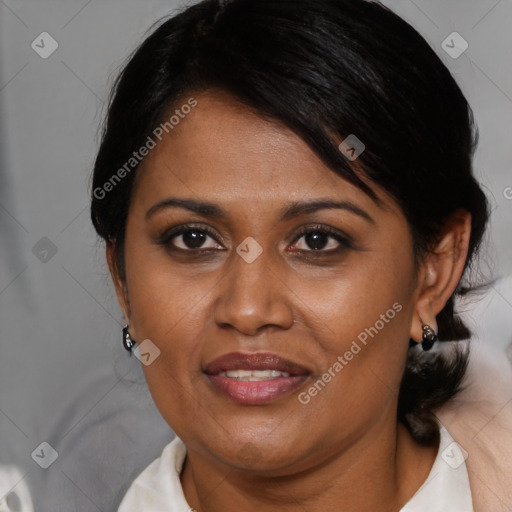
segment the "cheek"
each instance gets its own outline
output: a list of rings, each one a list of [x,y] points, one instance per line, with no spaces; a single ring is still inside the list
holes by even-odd
[[[413,288],[414,268],[412,256],[404,249],[402,253],[361,254],[361,264],[348,266],[336,276],[332,275],[316,282],[314,287],[303,285],[294,291],[300,296],[307,297],[308,324],[316,326],[315,338],[321,345],[323,374],[316,376],[329,381],[325,394],[321,385],[317,386],[322,392],[311,390],[319,399],[317,405],[320,410],[333,403],[344,404],[339,412],[340,416],[346,415],[346,410],[360,410],[363,403],[369,412],[381,409],[385,403],[396,399],[407,356],[410,325],[412,312],[411,303]]]
[[[196,341],[207,322],[204,305],[209,298],[204,296],[213,285],[190,282],[168,265],[162,264],[158,258],[149,258],[134,250],[131,254],[131,262],[129,281],[133,320],[137,335],[137,341],[149,338],[158,348],[161,354],[149,365],[142,365],[149,391],[157,408],[173,430],[181,431],[180,425],[187,425],[208,408],[208,404],[200,405],[201,399],[195,392],[199,375],[200,347]],[[202,407],[202,412],[196,408]]]
[[[350,344],[352,340],[359,338],[362,342],[379,338],[379,345],[385,345],[387,340],[396,344],[404,341],[408,333],[410,320],[408,306],[412,299],[414,272],[412,256],[408,258],[406,249],[398,255],[391,252],[354,253],[351,260],[348,264],[316,276],[314,280],[297,278],[291,285],[294,293],[304,303],[299,309],[307,315],[311,325],[325,333],[325,343],[333,350],[338,351]]]
[[[133,314],[133,323],[141,337],[153,337],[167,343],[179,343],[177,334],[184,326],[191,330],[200,325],[203,320],[199,314],[204,308],[204,297],[215,284],[215,276],[211,273],[194,273],[173,263],[162,247],[150,243],[145,235],[134,228],[132,237],[127,229],[126,250],[126,268],[131,307]]]
[[[185,279],[182,272],[177,271],[176,266],[172,266],[160,247],[134,243],[127,237],[126,244],[126,260],[127,278],[132,316],[130,323],[133,327],[132,335],[138,342],[148,338],[159,348],[160,354],[154,362],[143,368],[152,394],[165,393],[168,401],[174,396],[181,397],[183,385],[187,386],[197,369],[200,356],[200,349],[194,341],[206,324],[205,307],[208,290],[214,287],[214,280],[210,284],[208,279]]]

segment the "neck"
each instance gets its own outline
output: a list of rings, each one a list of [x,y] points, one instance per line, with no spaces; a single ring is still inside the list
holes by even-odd
[[[306,464],[298,471],[290,470],[269,476],[269,472],[259,472],[243,470],[207,459],[193,451],[188,451],[181,479],[186,500],[198,512],[211,512],[240,509],[249,512],[275,512],[277,506],[280,511],[303,509],[312,512],[342,509],[346,512],[373,512],[377,510],[385,512],[396,512],[408,501],[427,478],[437,453],[438,447],[422,447],[416,444],[404,426],[395,421],[388,430],[377,426],[350,446],[337,451],[330,447],[327,454],[314,464]]]

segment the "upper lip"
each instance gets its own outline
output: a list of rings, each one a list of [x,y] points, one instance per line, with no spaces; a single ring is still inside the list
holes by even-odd
[[[222,372],[240,369],[243,370],[275,370],[288,373],[291,375],[305,375],[309,373],[306,368],[292,361],[272,353],[264,352],[252,353],[233,352],[222,355],[206,365],[204,369],[205,373],[212,375],[218,374]]]

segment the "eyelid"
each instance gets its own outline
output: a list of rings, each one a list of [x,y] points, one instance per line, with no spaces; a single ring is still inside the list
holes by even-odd
[[[353,238],[343,232],[329,226],[317,224],[302,226],[294,236],[291,243],[294,244],[305,235],[311,232],[321,232],[326,234],[330,237],[335,239],[342,247],[353,248]],[[339,250],[339,248],[328,250],[310,250],[308,251],[300,250],[301,252],[322,253],[328,254]]]
[[[206,225],[193,223],[185,223],[180,225],[176,226],[165,231],[162,235],[158,237],[158,243],[163,245],[170,244],[171,240],[180,235],[188,231],[194,230],[205,232],[209,236],[214,239],[215,242],[220,245],[224,245],[218,240],[218,237],[212,228]],[[181,250],[186,251],[185,249],[175,248],[177,250]],[[193,252],[193,248],[187,251],[189,252]],[[199,251],[206,249],[195,249]]]

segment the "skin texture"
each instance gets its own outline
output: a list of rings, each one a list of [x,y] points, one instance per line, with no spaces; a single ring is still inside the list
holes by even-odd
[[[115,265],[112,246],[107,246],[107,257],[121,307],[135,341],[150,339],[162,352],[144,371],[150,392],[163,417],[187,445],[188,453],[181,477],[187,502],[198,511],[243,510],[338,510],[342,503],[344,511],[396,511],[405,504],[427,478],[439,447],[419,447],[396,418],[397,394],[406,359],[409,338],[421,340],[421,319],[437,330],[435,318],[453,292],[462,274],[470,231],[470,214],[461,212],[448,223],[437,250],[415,269],[409,225],[398,205],[378,186],[370,184],[384,202],[384,208],[325,166],[303,140],[281,124],[262,119],[222,91],[194,93],[198,105],[149,153],[139,168],[127,222],[125,248],[126,281],[121,279]],[[231,351],[271,352],[305,366],[311,374],[298,391],[265,405],[241,405],[215,391],[201,369],[214,359]],[[297,398],[346,352],[359,334],[378,320],[396,302],[403,307],[308,404],[301,404]],[[282,221],[279,213],[289,202],[319,199],[348,200],[372,216],[372,222],[345,209],[324,209]],[[227,219],[217,219],[175,207],[163,209],[146,219],[147,210],[169,196],[209,201],[226,210]],[[210,255],[194,255],[180,234],[165,245],[158,243],[167,229],[186,223],[213,229],[216,240],[208,235],[200,248],[211,248]],[[312,249],[305,236],[295,239],[300,227],[330,227],[352,238],[348,248],[329,235],[321,249]],[[250,235],[264,250],[251,264],[240,257],[235,248]]]

